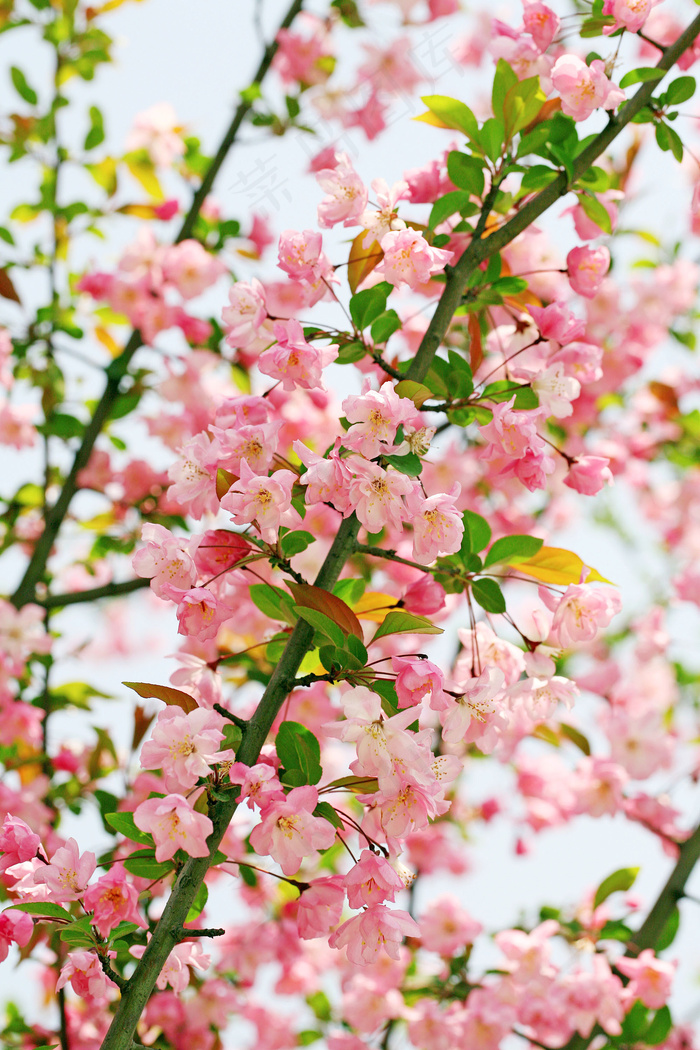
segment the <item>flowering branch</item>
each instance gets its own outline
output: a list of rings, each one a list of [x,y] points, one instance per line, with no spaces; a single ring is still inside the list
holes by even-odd
[[[43,576],[52,548],[78,487],[78,474],[86,467],[96,441],[108,419],[113,405],[120,392],[121,382],[127,374],[132,358],[143,343],[140,332],[135,329],[123,350],[105,370],[106,384],[102,395],[86,428],[81,442],[57,500],[47,512],[44,529],[37,542],[23,577],[11,600],[17,608],[33,601],[36,587]],[[214,157],[208,166],[199,188],[195,194],[189,211],[175,239],[176,244],[190,237],[202,206],[225,159],[236,140],[240,128],[253,105],[253,94],[244,92],[230,124]],[[252,80],[252,85],[259,85],[267,73],[278,47],[277,34],[274,39],[268,44]],[[284,29],[290,25],[302,9],[303,0],[293,0],[279,28]]]

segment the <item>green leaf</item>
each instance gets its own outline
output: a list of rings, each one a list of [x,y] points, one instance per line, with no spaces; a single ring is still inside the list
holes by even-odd
[[[344,648],[346,636],[338,625],[326,615],[318,610],[299,606],[295,606],[295,613],[311,625],[317,631],[319,631],[329,639],[333,644],[339,648]]]
[[[71,949],[82,947],[93,947],[96,943],[95,935],[92,929],[90,917],[84,915],[84,917],[74,921],[60,930],[59,935],[60,939],[69,945]]]
[[[114,812],[105,814],[105,821],[116,831],[123,835],[127,838],[137,843],[153,847],[154,843],[153,837],[149,834],[144,832],[135,825],[133,813],[129,812]]]
[[[336,828],[342,828],[344,824],[331,804],[325,801],[322,801],[318,803],[313,812],[314,816],[324,818]]]
[[[467,510],[463,513],[464,535],[460,553],[466,554],[471,553],[475,554],[482,550],[489,544],[492,533],[491,527],[484,518],[472,511]]]
[[[103,142],[105,138],[103,119],[101,111],[95,106],[91,106],[89,111],[90,119],[90,127],[84,141],[84,149],[88,151],[92,150]]]
[[[483,165],[476,157],[457,151],[451,151],[447,158],[447,169],[450,180],[458,189],[463,190],[476,197],[480,198],[484,191],[485,183]]]
[[[371,324],[380,314],[386,310],[386,304],[389,292],[393,289],[387,281],[357,293],[351,297],[349,305],[350,315],[357,329],[362,330]]]
[[[455,190],[447,193],[436,201],[432,207],[428,223],[430,229],[433,229],[453,214],[460,211],[463,207],[471,202],[470,193],[464,190]]]
[[[65,440],[73,438],[81,438],[85,429],[85,425],[72,415],[56,412],[51,412],[46,421],[37,428],[41,433],[47,436],[55,436]]]
[[[619,86],[623,89],[634,84],[659,80],[665,75],[666,70],[653,67],[640,67],[629,71],[622,77]]]
[[[492,110],[494,117],[501,118],[505,118],[505,104],[506,96],[510,89],[518,84],[518,79],[517,75],[510,65],[502,58],[498,60],[492,90]]]
[[[506,94],[504,105],[504,114],[506,133],[509,139],[533,121],[540,111],[547,97],[541,89],[538,75],[517,82],[509,88]]]
[[[421,97],[423,102],[428,108],[429,113],[440,121],[440,126],[463,131],[470,140],[476,140],[478,136],[478,123],[472,111],[462,102],[446,96],[434,95]],[[430,123],[434,123],[425,117],[429,115],[423,115],[415,119]]]
[[[535,555],[543,545],[544,540],[526,535],[510,535],[495,541],[485,557],[484,568],[497,563],[506,563],[515,559],[529,558]]]
[[[538,191],[544,188],[556,179],[560,173],[558,170],[545,165],[534,165],[526,170],[523,176],[521,183],[521,191],[530,193]]]
[[[489,118],[480,129],[479,140],[485,153],[491,160],[495,162],[499,160],[502,153],[505,131],[504,125],[501,120],[494,118]]]
[[[610,217],[604,205],[594,196],[584,193],[579,195],[578,202],[586,215],[593,222],[603,231],[608,234],[612,234],[612,229]]]
[[[190,923],[195,921],[201,914],[205,907],[208,900],[208,890],[206,883],[202,882],[197,892],[192,905],[188,912],[184,923]]]
[[[362,359],[367,354],[367,348],[361,341],[357,340],[344,344],[341,348],[336,359],[336,363],[341,364],[350,364]]]
[[[694,77],[690,76],[682,76],[671,82],[664,93],[666,103],[672,105],[677,105],[689,100],[695,92],[696,88],[696,82]]]
[[[368,658],[367,650],[362,641],[354,635],[349,634],[346,639],[346,643],[347,648],[354,657],[361,662],[362,666],[366,665]]]
[[[47,919],[63,920],[72,924],[73,918],[69,911],[57,904],[49,902],[25,902],[10,905],[5,911],[12,909],[21,911],[31,915],[41,916]]]
[[[259,610],[272,619],[289,623],[292,625],[297,621],[293,611],[294,607],[293,601],[289,594],[280,588],[266,583],[252,585],[249,589],[250,598]]]
[[[298,771],[303,777],[299,784],[317,784],[322,777],[322,770],[320,762],[320,746],[316,737],[305,726],[293,721],[286,721],[281,723],[275,741],[277,754],[286,772]]]
[[[315,537],[311,533],[304,531],[293,531],[285,534],[280,541],[280,548],[282,553],[285,558],[290,558],[304,551],[315,541]]]
[[[404,611],[393,611],[388,613],[372,638],[372,642],[389,635],[400,633],[433,634],[443,634],[443,629],[434,625],[428,618]]]
[[[588,756],[591,754],[590,744],[586,736],[573,726],[565,723],[560,723],[559,727],[561,735],[569,740],[577,746],[582,753]]]
[[[629,1043],[636,1042],[641,1039],[647,1026],[647,1021],[648,1011],[644,1004],[637,1000],[627,1014],[622,1023],[622,1038],[625,1043]]]
[[[655,1046],[665,1041],[673,1025],[672,1017],[668,1006],[666,1005],[657,1010],[655,1015],[649,1026],[643,1036],[643,1041],[646,1045]]]
[[[664,950],[670,946],[674,940],[678,931],[680,922],[680,911],[676,904],[660,933],[654,946],[657,953]]]
[[[414,453],[409,453],[401,456],[395,455],[382,457],[385,462],[400,472],[410,477],[417,477],[421,474],[423,465],[421,459]]]
[[[675,159],[680,163],[682,162],[684,153],[684,147],[681,139],[677,132],[668,125],[665,125],[665,129],[667,134],[668,143],[668,147],[671,151]]]
[[[18,67],[12,66],[10,70],[11,78],[13,84],[16,90],[23,100],[35,106],[38,100],[38,96],[36,92],[28,83],[23,72]]]
[[[512,296],[517,295],[526,290],[528,286],[527,280],[521,277],[513,276],[506,276],[500,278],[492,283],[491,288],[503,296]]]
[[[150,879],[159,879],[170,873],[173,869],[173,862],[156,862],[155,857],[155,851],[151,849],[145,849],[133,853],[123,861],[126,870],[139,877]]]
[[[373,342],[377,344],[386,342],[392,334],[401,328],[401,321],[394,308],[383,312],[375,319],[371,326],[371,334]]]
[[[615,940],[626,943],[632,939],[633,935],[633,931],[623,923],[618,921],[607,921],[600,931],[599,936],[600,940]]]
[[[306,1002],[314,1014],[319,1020],[327,1022],[331,1020],[332,1016],[332,1007],[327,995],[322,991],[317,991],[310,994],[306,997]]]
[[[626,891],[630,889],[634,883],[640,870],[639,867],[630,867],[617,870],[603,880],[598,887],[594,896],[593,907],[595,909],[613,893],[620,891]]]
[[[351,606],[355,605],[360,600],[366,589],[365,580],[357,578],[340,579],[333,588],[333,593],[347,604]]]
[[[479,579],[473,581],[471,585],[471,590],[474,598],[481,607],[490,613],[497,614],[505,612],[506,608],[506,603],[500,587],[496,581],[491,579]]]

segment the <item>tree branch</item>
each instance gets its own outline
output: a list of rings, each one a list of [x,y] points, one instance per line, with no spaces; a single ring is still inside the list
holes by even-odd
[[[120,385],[136,352],[143,344],[140,332],[135,329],[121,354],[113,360],[105,370],[107,380],[105,388],[83,437],[56,503],[48,510],[44,530],[36,545],[24,575],[11,600],[17,608],[34,600],[36,585],[42,578],[54,543],[78,487],[77,480],[78,474],[87,464],[96,441],[109,417],[113,405],[120,391]],[[216,154],[209,165],[175,240],[177,244],[190,236],[204,201],[253,104],[243,96]],[[278,47],[276,35],[266,48],[252,80],[252,84],[259,84],[267,73]],[[287,28],[302,9],[304,0],[293,0],[279,28]]]
[[[86,590],[54,595],[49,595],[42,599],[35,599],[35,603],[46,609],[61,608],[70,605],[90,602],[104,598],[126,595],[150,586],[151,580],[147,578],[137,578],[127,581],[107,584],[99,587]]]

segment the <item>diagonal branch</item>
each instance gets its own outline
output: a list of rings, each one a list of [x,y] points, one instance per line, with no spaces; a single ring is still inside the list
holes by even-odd
[[[17,608],[34,600],[36,586],[43,577],[52,548],[78,487],[77,480],[78,474],[87,464],[96,441],[109,418],[114,403],[119,394],[122,381],[136,352],[143,344],[140,332],[135,329],[119,356],[115,358],[105,370],[106,385],[84,434],[58,498],[47,514],[43,533],[37,542],[24,575],[11,600]],[[190,237],[203,203],[253,104],[247,95],[243,95],[217,152],[209,165],[175,240],[176,244]],[[278,47],[276,35],[266,48],[252,80],[252,84],[259,84],[267,74]],[[301,11],[304,0],[293,0],[279,28],[287,28]]]

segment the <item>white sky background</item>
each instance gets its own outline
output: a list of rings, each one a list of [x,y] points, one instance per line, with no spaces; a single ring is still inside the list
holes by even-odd
[[[251,22],[251,0],[152,0],[126,5],[111,16],[106,28],[117,39],[116,64],[100,67],[93,83],[70,81],[68,96],[84,101],[60,112],[64,133],[83,137],[89,104],[98,104],[104,113],[108,141],[94,153],[120,152],[135,114],[160,101],[171,101],[182,123],[213,153],[230,119],[240,89],[247,84],[261,52]],[[535,837],[531,856],[515,858],[513,826],[504,820],[478,830],[472,853],[474,869],[461,879],[439,880],[438,890],[455,892],[477,919],[493,930],[515,922],[524,911],[532,919],[540,904],[570,905],[617,867],[639,864],[643,868],[634,891],[651,903],[672,866],[653,836],[625,820],[578,818],[572,826]],[[243,220],[251,209],[266,210],[278,229],[315,227],[320,190],[305,172],[311,154],[338,137],[322,127],[318,141],[295,134],[271,140],[264,129],[247,126],[213,189],[226,214]],[[64,680],[84,679],[124,699],[123,680],[166,682],[174,665],[164,657],[176,648],[175,617],[147,609],[143,594],[124,606],[124,629],[141,642],[134,655],[67,660],[59,671]],[[450,134],[410,121],[423,107],[417,97],[398,100],[391,129],[371,144],[356,130],[341,141],[365,181],[381,175],[391,184],[408,168],[419,166],[448,146]],[[638,166],[648,185],[624,215],[624,226],[644,226],[672,240],[682,234],[694,171],[682,171],[671,157],[649,149]],[[448,32],[468,32],[474,22],[466,15],[413,30],[414,53],[428,77],[422,93],[454,94],[479,110],[477,100],[490,91],[491,66],[479,75],[457,68],[447,55]],[[609,534],[588,525],[573,530],[567,544],[620,585],[627,608],[640,606],[646,589],[639,577],[650,571],[658,578],[660,569]],[[21,67],[37,90],[49,90],[50,51],[28,29],[0,35],[0,98],[18,104],[6,71],[12,63]],[[682,931],[668,956],[685,959],[685,973],[677,992],[677,1020],[684,1020],[700,1001],[698,939],[700,907],[684,902]],[[109,727],[123,748],[131,735],[131,699],[98,702],[91,722]],[[12,957],[0,967],[2,999],[11,996],[35,1012],[36,990],[27,979],[27,968],[13,974]],[[496,762],[474,764],[470,778],[476,802],[503,789],[503,774]],[[87,254],[112,265],[138,224],[121,221],[121,233],[103,245],[93,240]],[[686,657],[698,659],[698,617],[685,610],[673,620]],[[3,201],[23,201],[27,166],[3,167],[0,184]],[[385,42],[396,33],[396,13],[391,4],[378,4],[367,9],[378,40]],[[77,608],[62,615],[72,641],[96,637],[93,613]],[[556,205],[545,223],[564,254],[575,242],[571,220],[557,221],[568,202]],[[64,834],[75,834],[83,848],[102,848],[100,826],[83,820],[66,822]],[[81,715],[54,715],[54,733],[91,738]],[[277,24],[287,4],[263,0],[262,9],[267,38]],[[617,258],[650,254],[641,242],[629,237],[615,247]],[[0,489],[11,492],[30,457],[17,456]],[[697,817],[698,794],[674,793],[674,802],[686,806],[690,821]],[[515,3],[492,9],[504,21],[518,22],[521,7]],[[681,0],[667,0],[666,7],[692,19],[698,8]],[[0,300],[0,323],[17,323],[13,307]],[[225,302],[225,281],[208,299],[216,312]],[[332,246],[344,238],[345,231],[323,236],[333,259]],[[595,39],[589,47],[608,54],[605,40]],[[131,201],[143,200],[142,190],[131,182]],[[696,873],[689,889],[700,896],[700,876]],[[264,275],[272,277],[274,253],[270,252]],[[354,49],[363,36],[343,36]],[[700,113],[700,101],[694,100],[684,108]],[[5,574],[15,579],[15,566],[4,565]],[[590,123],[593,131],[605,120],[596,116]],[[668,347],[669,361],[677,352]]]

